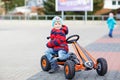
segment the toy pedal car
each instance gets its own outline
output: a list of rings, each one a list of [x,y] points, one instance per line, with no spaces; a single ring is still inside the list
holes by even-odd
[[[107,73],[107,67],[108,69],[107,62],[104,58],[98,58],[97,60],[91,56],[89,52],[80,46],[77,42],[79,39],[79,35],[73,35],[67,38],[67,42],[68,44],[72,44],[73,47],[75,51],[75,53],[70,53],[70,55],[71,57],[66,60],[62,60],[64,61],[58,60],[57,64],[58,63],[60,65],[64,65],[64,72],[66,79],[71,79],[75,76],[75,72],[77,71],[86,70],[90,70],[95,69],[97,71],[98,75],[103,76]],[[43,55],[41,59],[41,66],[43,71],[47,71],[51,69],[50,64],[50,63],[45,55]]]

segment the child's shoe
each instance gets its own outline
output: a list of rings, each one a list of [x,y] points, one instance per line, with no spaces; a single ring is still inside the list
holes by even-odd
[[[54,58],[51,62],[51,69],[47,72],[52,73],[53,73],[59,70],[60,67],[58,66],[56,58],[55,60]]]
[[[53,73],[59,70],[61,68],[59,66],[54,69],[55,68],[53,68],[48,71],[49,73]]]
[[[109,34],[109,37],[112,38],[112,36],[113,35]]]

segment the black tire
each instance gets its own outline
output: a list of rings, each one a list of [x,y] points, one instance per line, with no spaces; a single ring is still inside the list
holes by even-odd
[[[66,79],[72,79],[74,77],[75,73],[75,63],[73,61],[69,60],[67,60],[64,65],[64,72]]]
[[[97,63],[97,69],[96,70],[98,74],[98,75],[103,76],[107,73],[108,66],[107,65],[107,61],[103,58],[98,58],[97,61],[98,65]]]
[[[44,54],[41,58],[41,67],[43,71],[47,71],[51,69],[50,63],[45,55]]]

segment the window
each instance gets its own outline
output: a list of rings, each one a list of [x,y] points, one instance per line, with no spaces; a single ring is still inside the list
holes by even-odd
[[[120,5],[120,1],[118,1],[118,5]]]
[[[112,5],[116,5],[116,1],[112,1]]]

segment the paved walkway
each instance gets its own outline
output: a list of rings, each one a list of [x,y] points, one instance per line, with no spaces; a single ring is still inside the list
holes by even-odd
[[[47,42],[46,38],[49,34],[51,27],[50,28],[51,22],[52,21],[0,21],[0,80],[66,80],[63,73],[63,68],[62,66],[60,71],[54,74],[48,74],[47,72],[43,72],[40,67],[39,60],[40,62],[40,57],[43,55],[46,48],[46,42]],[[69,28],[69,34],[68,36],[72,34],[79,34],[80,38],[79,43],[84,47],[88,49],[88,50],[96,58],[100,56],[104,57],[107,59],[109,67],[109,71],[108,72],[105,76],[101,77],[97,75],[96,71],[92,70],[93,71],[86,71],[76,72],[75,78],[72,80],[119,80],[120,78],[120,65],[119,61],[120,51],[120,28],[116,28],[114,32],[113,38],[110,38],[106,35],[108,31],[107,27],[105,22],[101,21],[92,21],[85,23],[81,21],[65,21],[65,24],[67,24]]]
[[[102,57],[106,59],[108,63],[108,71],[106,75],[104,76],[98,76],[95,70],[87,71],[76,72],[74,79],[71,80],[120,80],[120,61],[119,63],[120,59],[120,27],[118,27],[114,30],[113,34],[113,38],[108,37],[108,35],[105,35],[94,42],[90,44],[87,46],[86,47],[86,48],[96,59],[100,57]],[[26,80],[49,80],[47,79],[52,80],[66,80],[64,76],[63,67],[60,68],[62,69],[58,72],[54,74],[50,74],[46,72],[42,71],[34,75],[28,79]]]

